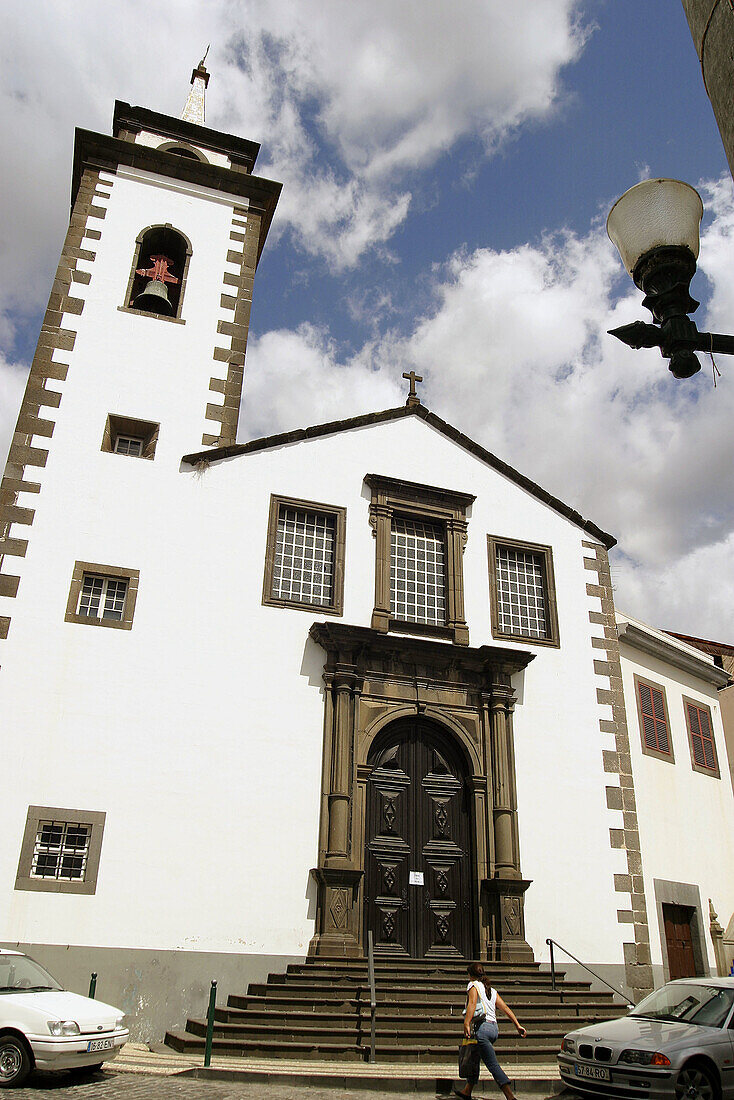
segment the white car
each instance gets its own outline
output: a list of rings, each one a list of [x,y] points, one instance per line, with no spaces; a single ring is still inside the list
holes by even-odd
[[[33,1068],[45,1070],[99,1068],[103,1062],[116,1057],[129,1035],[123,1014],[115,1007],[65,990],[37,963],[25,954],[0,948],[0,1088],[19,1085]]]

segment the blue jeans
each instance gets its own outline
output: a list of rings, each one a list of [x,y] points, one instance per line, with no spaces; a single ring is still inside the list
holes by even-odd
[[[482,1060],[499,1087],[509,1083],[509,1078],[499,1065],[493,1045],[498,1036],[498,1025],[485,1020],[474,1033],[477,1040],[479,1050]]]

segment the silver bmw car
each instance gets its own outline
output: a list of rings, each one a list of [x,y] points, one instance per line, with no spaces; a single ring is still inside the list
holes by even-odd
[[[606,1097],[626,1097],[643,1100],[728,1100],[734,1096],[734,977],[682,978],[669,983],[645,998],[624,1017],[572,1031],[564,1037],[558,1057],[561,1078],[567,1086],[583,1092]]]

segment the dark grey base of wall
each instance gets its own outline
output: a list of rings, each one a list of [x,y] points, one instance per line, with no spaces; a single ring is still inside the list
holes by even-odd
[[[97,972],[96,998],[121,1009],[127,1017],[131,1041],[152,1044],[162,1042],[167,1030],[184,1028],[187,1017],[202,1018],[206,1016],[211,980],[217,980],[217,1004],[224,1005],[229,994],[245,992],[249,983],[265,981],[269,972],[284,972],[289,963],[304,962],[303,957],[173,950],[153,950],[2,942],[1,946],[27,953],[45,967],[66,989],[88,995],[91,972]]]

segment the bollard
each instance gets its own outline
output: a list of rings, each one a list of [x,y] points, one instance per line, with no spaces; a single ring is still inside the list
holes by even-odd
[[[96,972],[92,972],[90,981],[89,990],[88,997],[94,1000],[96,991],[97,976],[98,976]]]
[[[209,1002],[207,1017],[207,1026],[205,1047],[204,1068],[210,1067],[212,1049],[214,1022],[214,1018],[216,998],[217,982],[213,979],[211,983]]]

